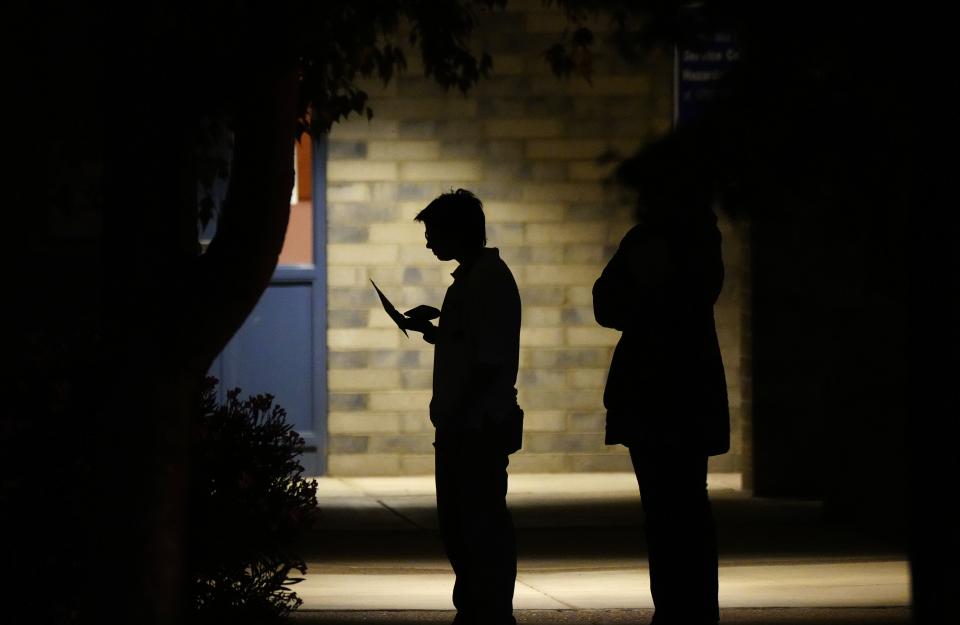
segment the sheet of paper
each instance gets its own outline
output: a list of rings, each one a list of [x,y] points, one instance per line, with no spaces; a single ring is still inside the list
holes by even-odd
[[[393,305],[390,301],[378,287],[371,278],[371,282],[377,293],[384,309],[406,336],[410,337],[403,325],[404,317]]]

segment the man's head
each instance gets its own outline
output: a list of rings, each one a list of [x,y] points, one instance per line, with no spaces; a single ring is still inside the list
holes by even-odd
[[[439,196],[416,215],[415,220],[425,225],[426,246],[441,260],[461,259],[482,249],[486,245],[485,220],[481,201],[469,191],[461,188]]]

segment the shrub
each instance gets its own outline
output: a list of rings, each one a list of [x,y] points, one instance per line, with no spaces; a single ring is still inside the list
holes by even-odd
[[[274,405],[271,395],[255,395],[241,401],[239,388],[228,391],[226,404],[217,404],[215,378],[207,378],[202,390],[194,441],[191,498],[188,523],[188,565],[195,616],[202,622],[265,621],[285,615],[303,603],[289,586],[303,579],[290,575],[294,571],[305,574],[307,565],[297,553],[299,541],[316,519],[316,482],[305,480],[298,457],[304,450],[304,441],[286,420],[283,408]]]

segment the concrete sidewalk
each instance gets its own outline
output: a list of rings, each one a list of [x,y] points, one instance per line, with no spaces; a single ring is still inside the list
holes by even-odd
[[[908,608],[777,608],[747,609],[723,609],[720,623],[727,625],[907,625],[911,622]],[[291,616],[291,621],[297,625],[448,625],[453,617],[453,612],[427,611],[322,611],[302,610]],[[605,610],[519,610],[514,612],[519,625],[639,625],[649,623],[653,614],[652,610]]]
[[[722,608],[855,608],[908,606],[909,600],[907,564],[902,561],[859,561],[738,566],[727,565],[720,568],[720,603]],[[404,570],[399,562],[396,572],[366,571],[308,574],[306,580],[295,588],[306,609],[341,610],[452,610],[453,574],[439,569],[430,572]],[[573,569],[549,571],[526,570],[521,566],[518,574],[514,606],[519,610],[579,610],[652,608],[648,570],[642,566],[612,569],[598,569],[585,562]]]
[[[818,502],[771,501],[752,498],[740,490],[739,474],[716,474],[709,477],[721,542],[720,599],[725,614],[740,614],[749,623],[754,610],[779,615],[777,623],[819,610],[831,612],[831,622],[904,622],[909,596],[907,563],[899,549],[856,528],[830,526],[822,521]],[[375,478],[323,478],[318,481],[318,497],[323,515],[321,526],[308,547],[310,570],[304,582],[294,588],[304,601],[300,617],[319,623],[375,622],[379,613],[386,622],[447,622],[450,618],[453,577],[437,537],[432,476]],[[642,535],[642,512],[633,474],[523,474],[511,476],[509,502],[518,526],[519,569],[515,604],[522,622],[593,622],[563,618],[607,618],[609,623],[647,621],[652,608]],[[348,620],[363,614],[364,620]]]
[[[576,474],[518,474],[510,476],[508,501],[518,527],[633,525],[640,522],[638,487],[633,473],[580,473]],[[432,475],[393,477],[315,477],[318,484],[317,497],[323,514],[322,527],[327,530],[390,529],[401,531],[436,528],[434,479]],[[712,493],[739,493],[742,481],[739,473],[718,473],[709,475],[708,486]],[[587,516],[579,518],[576,511],[586,512]],[[562,514],[548,512],[562,509]]]

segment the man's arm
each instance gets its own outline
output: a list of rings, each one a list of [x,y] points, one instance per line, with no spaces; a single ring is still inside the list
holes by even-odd
[[[431,344],[435,344],[437,328],[429,320],[423,319],[416,319],[405,317],[403,321],[403,327],[406,329],[421,332],[425,341]]]

